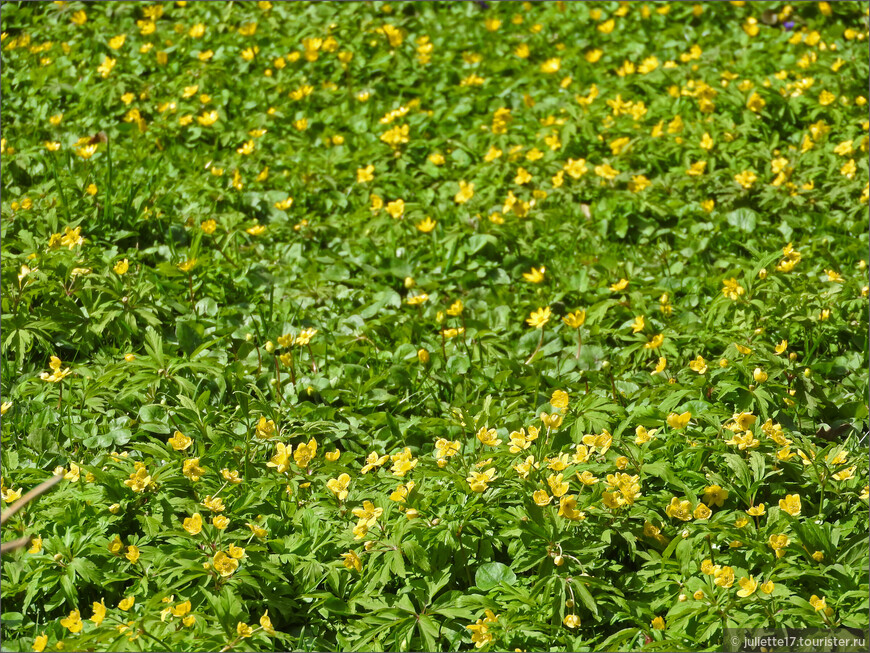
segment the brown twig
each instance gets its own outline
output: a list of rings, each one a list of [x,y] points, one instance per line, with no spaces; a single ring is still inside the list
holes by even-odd
[[[44,493],[63,479],[63,475],[57,475],[45,481],[28,492],[17,501],[6,511],[0,517],[0,525],[4,524],[10,518],[28,503]]]

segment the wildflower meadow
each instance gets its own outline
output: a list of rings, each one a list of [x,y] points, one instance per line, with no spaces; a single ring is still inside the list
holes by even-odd
[[[722,651],[730,629],[868,630],[868,4],[864,2],[244,2],[3,2],[2,7],[2,217],[2,648],[11,651]],[[30,500],[26,493],[58,475],[62,479]]]

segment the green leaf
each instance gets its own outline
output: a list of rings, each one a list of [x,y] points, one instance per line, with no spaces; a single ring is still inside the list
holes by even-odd
[[[505,564],[498,562],[491,562],[482,565],[478,568],[475,574],[475,585],[480,589],[484,591],[488,591],[496,587],[503,582],[512,585],[516,582],[517,578],[515,573]]]

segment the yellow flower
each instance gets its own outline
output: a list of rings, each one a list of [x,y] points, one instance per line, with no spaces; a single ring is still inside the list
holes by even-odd
[[[177,265],[178,269],[185,273],[191,271],[195,266],[197,262],[197,258],[192,258],[194,259],[189,259],[182,262]]]
[[[213,111],[205,112],[196,118],[199,124],[203,126],[210,126],[214,124],[219,118],[219,113],[215,110],[211,110]]]
[[[568,175],[574,179],[578,179],[585,175],[588,170],[585,159],[570,159],[564,164],[563,169]]]
[[[312,459],[316,456],[317,444],[313,437],[307,444],[304,443],[297,446],[296,450],[293,454],[294,460],[297,466],[304,469]]]
[[[663,334],[655,334],[647,343],[643,344],[645,349],[656,349],[660,347],[664,342],[664,338]]]
[[[693,517],[696,519],[708,519],[712,514],[710,508],[703,503],[699,503],[693,512]]]
[[[140,552],[138,548],[134,545],[129,545],[127,549],[125,556],[132,564],[136,564],[140,556]]]
[[[551,309],[547,306],[532,312],[526,321],[529,326],[541,329],[547,324],[551,316]]]
[[[118,536],[116,536],[113,541],[109,543],[108,548],[111,553],[115,555],[119,555],[123,547],[122,539]]]
[[[201,515],[199,513],[195,513],[192,517],[185,518],[183,521],[183,527],[191,536],[195,536],[201,532],[203,523]]]
[[[729,588],[733,585],[734,579],[734,573],[733,568],[729,566],[726,566],[719,569],[714,572],[714,584],[721,587]]]
[[[563,475],[560,473],[555,475],[551,475],[547,478],[547,482],[554,497],[560,497],[566,494],[569,489],[568,483],[563,481]]]
[[[639,315],[641,316],[636,316],[631,326],[633,333],[637,333],[645,328],[645,319],[643,315]]]
[[[729,494],[728,490],[724,489],[717,485],[712,485],[705,488],[703,498],[704,502],[710,505],[714,505],[720,507],[722,507]]]
[[[374,166],[370,164],[364,168],[358,168],[356,172],[357,172],[357,183],[363,183],[371,181],[374,179]]]
[[[176,430],[171,438],[168,439],[168,444],[176,451],[181,451],[185,450],[191,446],[193,440],[187,436]]]
[[[563,421],[563,416],[555,413],[549,414],[542,412],[540,416],[543,423],[548,429],[552,429],[554,430],[560,427]]]
[[[537,505],[542,507],[547,505],[552,501],[552,497],[547,494],[545,490],[539,489],[534,492],[532,496],[533,500]]]
[[[747,108],[756,113],[759,113],[763,109],[766,104],[766,102],[757,92],[753,92],[747,102]]]
[[[651,624],[653,629],[660,630],[665,630],[666,626],[665,621],[661,616],[657,616],[652,620]]]
[[[689,368],[701,375],[705,374],[708,369],[705,359],[699,355],[689,363]]]
[[[758,582],[755,578],[755,576],[751,576],[748,578],[744,577],[737,581],[741,588],[737,592],[737,596],[745,598],[753,595],[758,587]]]
[[[561,58],[550,58],[541,64],[540,70],[544,73],[549,74],[555,73],[559,71],[561,66]]]
[[[361,560],[355,551],[350,550],[346,553],[341,554],[344,559],[343,562],[344,566],[348,569],[354,569],[358,572],[362,572],[362,564]]]
[[[666,508],[666,514],[670,517],[674,517],[683,521],[687,521],[691,519],[691,502],[687,500],[681,501],[675,497],[672,497],[670,503]]]
[[[629,281],[623,278],[622,279],[608,287],[611,292],[619,292],[623,290],[629,285]]]
[[[828,106],[836,100],[836,95],[824,89],[820,94],[818,99],[820,104],[823,106]]]
[[[843,481],[848,480],[854,478],[854,473],[856,470],[856,466],[853,466],[832,475],[835,480],[839,481]]]
[[[111,58],[107,56],[104,56],[104,59],[101,65],[97,69],[101,77],[106,78],[108,77],[116,63],[116,60]]]
[[[488,484],[497,478],[496,472],[495,468],[490,468],[483,472],[470,471],[470,476],[465,479],[469,482],[471,490],[475,492],[483,492],[488,488]]]
[[[660,373],[665,370],[667,365],[667,361],[666,357],[662,356],[663,357],[659,357],[658,361],[654,370],[650,373],[651,375]]]
[[[605,34],[610,34],[613,30],[615,25],[615,21],[611,18],[597,26],[597,30]]]
[[[327,487],[337,496],[340,501],[342,501],[347,497],[348,493],[347,489],[350,482],[351,478],[347,473],[343,473],[337,478],[331,479],[327,481]]]
[[[550,401],[551,406],[557,409],[567,409],[569,402],[569,397],[568,393],[562,390],[557,389],[552,393]]]
[[[182,472],[184,476],[193,482],[197,482],[205,473],[205,469],[199,466],[199,458],[192,458],[190,459],[184,459],[182,466]]]
[[[691,412],[685,412],[681,414],[670,413],[667,418],[667,424],[672,428],[678,430],[686,427],[691,419],[692,415]]]
[[[850,159],[840,168],[840,173],[848,179],[854,178],[857,168],[854,159]]]
[[[469,201],[474,195],[474,183],[469,184],[462,180],[459,183],[459,190],[454,197],[454,201],[458,204],[463,204]]]
[[[254,535],[259,538],[265,538],[268,534],[267,530],[255,524],[247,523],[247,525]]]
[[[259,620],[260,625],[265,633],[271,636],[275,636],[276,632],[268,615],[268,609],[261,617]]]
[[[386,209],[390,216],[396,219],[398,219],[403,216],[405,203],[402,199],[397,199],[397,200],[390,202],[386,205]]]
[[[361,470],[361,474],[366,474],[373,468],[382,466],[389,459],[389,455],[380,456],[375,452],[371,452],[366,459],[366,465]]]
[[[771,594],[775,588],[775,584],[769,580],[760,586],[761,591],[766,594]]]
[[[817,611],[827,611],[826,599],[823,597],[819,597],[816,595],[812,595],[809,602],[813,608]]]
[[[527,184],[532,178],[531,174],[525,169],[523,167],[519,167],[514,182],[519,185]]]
[[[586,315],[586,310],[578,310],[573,313],[571,313],[563,317],[563,321],[569,328],[580,328],[585,323]]]
[[[213,560],[213,565],[216,571],[223,577],[229,577],[235,572],[239,565],[239,562],[222,551],[218,551]]]
[[[28,551],[29,554],[36,554],[42,551],[43,545],[43,541],[41,536],[37,536],[31,539],[31,547]]]
[[[522,273],[523,279],[528,282],[537,284],[542,282],[544,279],[545,267],[541,265],[541,268],[537,269],[532,267],[529,273]]]
[[[435,229],[437,222],[433,220],[428,215],[424,220],[416,224],[416,228],[420,231],[424,233],[429,233]]]
[[[123,611],[127,611],[134,605],[135,601],[135,597],[130,596],[124,599],[118,604],[118,608]]]
[[[51,375],[46,372],[40,373],[40,379],[47,382],[56,383],[62,381],[64,378],[72,373],[70,368],[61,369],[62,365],[62,361],[56,356],[51,356],[49,366],[52,371]]]
[[[410,481],[405,484],[399,484],[390,496],[390,500],[400,503],[405,503],[408,496],[415,486],[414,481]]]
[[[83,623],[80,616],[79,610],[72,610],[68,616],[60,620],[60,624],[72,633],[77,633],[82,631],[83,627]]]
[[[223,468],[221,471],[221,474],[225,481],[231,484],[239,484],[244,480],[239,476],[239,472],[236,470],[231,471],[227,468]]]
[[[230,522],[228,518],[222,515],[213,516],[212,523],[218,530],[225,530],[228,526]]]
[[[745,511],[748,515],[753,516],[760,516],[765,514],[765,507],[763,503],[761,503],[756,506],[751,507]]]
[[[743,451],[744,450],[759,447],[760,441],[754,437],[753,433],[747,430],[743,434],[735,433],[732,438],[725,442],[733,446],[737,446],[739,450]]]
[[[723,287],[722,291],[724,296],[733,301],[735,301],[745,293],[745,289],[740,285],[735,277],[730,278],[732,279],[723,280]]]
[[[572,495],[561,496],[557,515],[573,521],[577,521],[585,519],[585,513],[576,510],[576,497]]]
[[[637,193],[642,192],[646,188],[651,185],[651,181],[643,175],[637,175],[632,177],[632,179],[628,185],[628,190],[632,192]]]
[[[605,179],[609,180],[613,180],[619,173],[619,171],[615,169],[608,163],[605,163],[601,165],[595,166],[594,171],[596,175]]]
[[[92,607],[93,611],[93,615],[90,619],[96,626],[100,626],[106,615],[106,606],[103,599],[99,602],[93,602]]]
[[[758,177],[752,170],[746,170],[734,176],[735,181],[739,184],[745,189],[750,189]]]

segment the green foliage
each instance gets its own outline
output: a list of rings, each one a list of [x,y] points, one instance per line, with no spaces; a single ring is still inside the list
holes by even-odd
[[[32,546],[2,556],[3,650],[291,650],[708,650],[720,648],[725,627],[867,627],[868,180],[866,3],[834,3],[181,3],[3,3],[2,78],[2,499],[7,505],[55,472],[67,479],[6,522],[3,541],[32,536]]]

